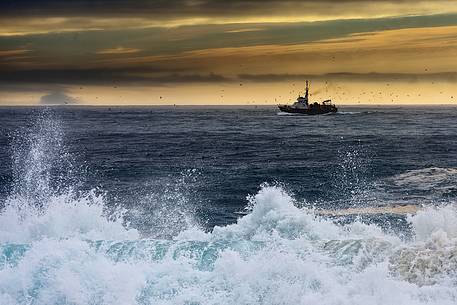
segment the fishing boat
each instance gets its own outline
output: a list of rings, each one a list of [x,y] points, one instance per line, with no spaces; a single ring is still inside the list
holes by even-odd
[[[278,105],[278,107],[281,112],[298,114],[315,115],[331,113],[337,113],[338,109],[331,101],[330,99],[324,101],[320,103],[319,102],[309,103],[309,83],[307,79],[306,84],[305,96],[301,96],[299,95],[296,102],[292,105]]]

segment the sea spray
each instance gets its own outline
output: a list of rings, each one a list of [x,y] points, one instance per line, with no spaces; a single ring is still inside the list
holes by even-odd
[[[132,226],[137,227],[141,227],[143,235],[152,238],[171,238],[183,231],[190,228],[201,228],[200,221],[197,217],[199,207],[203,204],[199,201],[199,197],[195,192],[199,182],[200,174],[195,168],[181,172],[178,176],[151,182],[147,184],[144,190],[136,194],[137,201],[135,206],[125,211],[124,218],[129,221]]]
[[[65,193],[67,195],[75,192],[84,176],[84,171],[82,166],[75,162],[74,157],[65,144],[65,140],[62,124],[50,108],[36,113],[35,122],[30,126],[25,126],[15,132],[11,137],[12,141],[11,145],[13,161],[13,186],[10,192],[9,198],[15,198],[23,203],[36,208],[43,207],[49,197]],[[21,202],[15,202],[16,206]]]

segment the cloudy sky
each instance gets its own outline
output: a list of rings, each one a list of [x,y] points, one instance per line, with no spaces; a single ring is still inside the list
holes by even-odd
[[[87,0],[72,1],[4,0],[0,4],[0,105],[59,104],[129,104],[273,104],[292,101],[302,89],[305,78],[311,80],[313,99],[332,98],[337,104],[412,104],[422,103],[457,104],[457,6],[454,0],[331,0],[311,1],[285,0],[281,1],[263,0],[174,0],[142,1],[117,0],[111,1]]]

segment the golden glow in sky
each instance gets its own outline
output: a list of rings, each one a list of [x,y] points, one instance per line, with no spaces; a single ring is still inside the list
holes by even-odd
[[[321,1],[197,1],[181,0],[164,2],[146,1],[80,1],[71,2],[53,1],[17,1],[0,5],[0,105],[67,104],[98,105],[249,104],[273,104],[287,102],[295,98],[306,78],[312,81],[316,99],[331,98],[340,104],[455,104],[457,76],[457,8],[454,1],[325,0]]]

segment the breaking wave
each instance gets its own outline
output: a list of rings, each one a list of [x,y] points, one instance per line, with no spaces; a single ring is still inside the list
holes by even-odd
[[[409,218],[417,238],[407,242],[394,235],[386,234],[378,227],[357,222],[343,226],[294,206],[294,200],[279,187],[265,186],[253,197],[254,206],[251,213],[239,219],[236,224],[215,228],[210,234],[195,228],[182,231],[172,239],[141,239],[137,230],[125,228],[119,220],[110,221],[103,214],[102,199],[98,197],[69,201],[63,197],[54,199],[43,213],[20,213],[12,208],[5,209],[1,215],[0,304],[292,304],[382,304],[394,302],[400,304],[454,304],[457,298],[457,226],[457,210],[452,206],[426,209]]]

